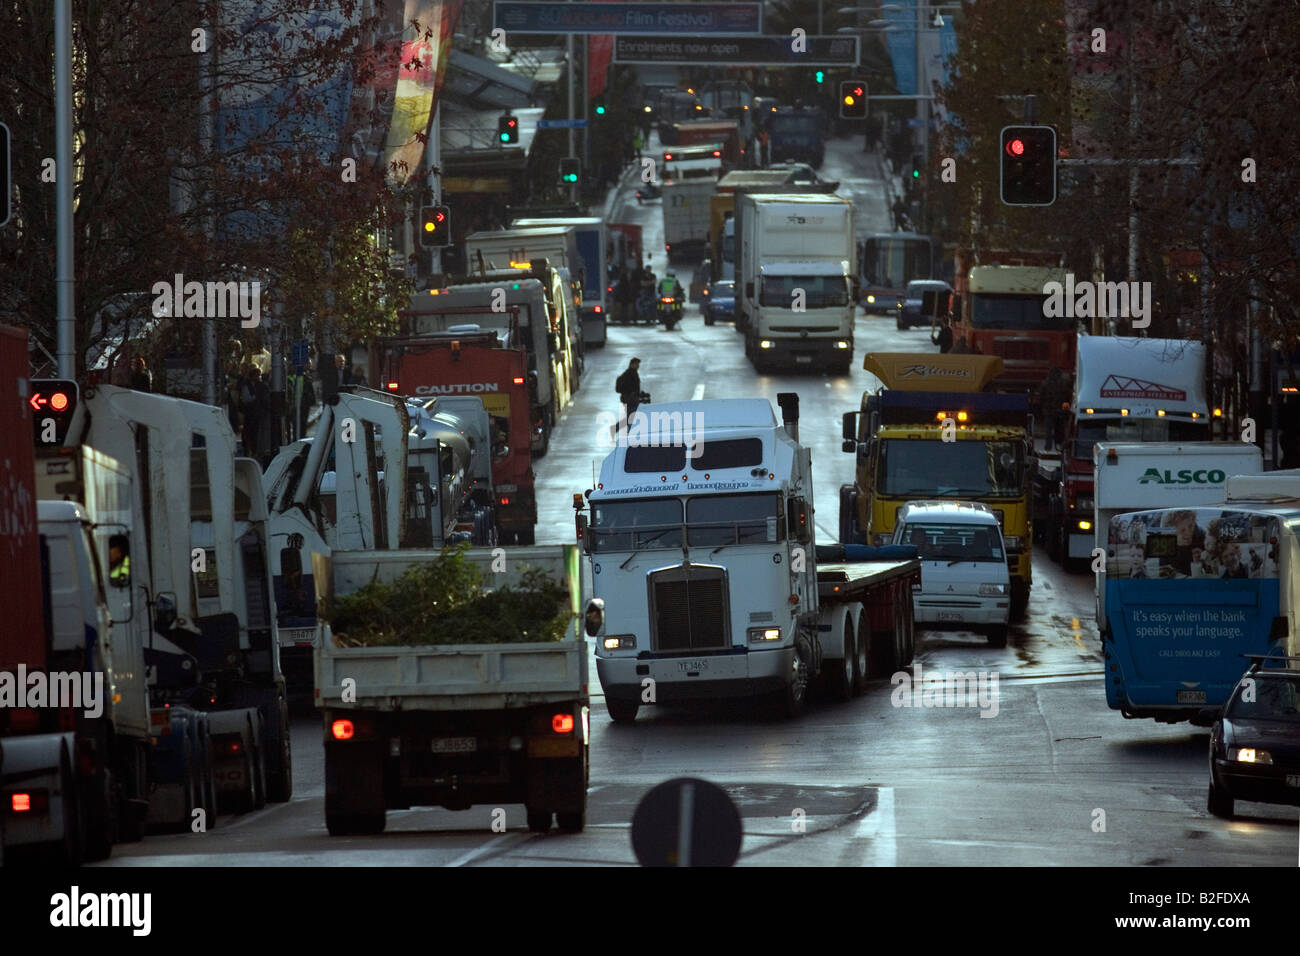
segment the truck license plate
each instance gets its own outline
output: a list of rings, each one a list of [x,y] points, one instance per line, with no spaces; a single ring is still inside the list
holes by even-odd
[[[811,356],[796,356],[796,363],[803,364],[809,364],[813,361]]]
[[[957,612],[937,612],[937,618],[939,621],[954,622],[960,622],[962,619],[962,615]]]
[[[705,672],[708,668],[708,661],[701,659],[697,660],[682,661],[678,663],[679,672],[683,673],[696,672]]]
[[[1206,691],[1183,690],[1176,692],[1176,702],[1190,704],[1202,704],[1206,703]]]
[[[431,743],[431,753],[458,753],[473,752],[477,749],[475,737],[452,737],[450,738],[434,738]]]
[[[1295,787],[1300,788],[1300,774],[1290,774],[1286,776],[1286,785],[1290,787]]]

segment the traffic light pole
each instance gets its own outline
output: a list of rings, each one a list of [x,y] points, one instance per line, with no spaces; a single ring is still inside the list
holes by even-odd
[[[576,76],[573,35],[571,32],[566,38],[566,61],[568,73],[567,110],[569,125],[567,132],[568,138],[568,158],[576,158],[575,143],[575,130],[573,124],[575,117],[575,96]],[[577,184],[571,184],[569,188],[569,202],[577,202]]]
[[[71,50],[72,21],[71,0],[56,0],[54,14],[55,23],[56,143],[56,211],[57,215],[56,250],[57,352],[59,377],[73,381],[76,372],[75,329],[74,215],[73,192],[75,173],[73,166],[73,133],[72,100],[73,65]]]

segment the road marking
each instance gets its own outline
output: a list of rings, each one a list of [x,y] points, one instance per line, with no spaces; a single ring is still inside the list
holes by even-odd
[[[694,389],[691,401],[703,399],[705,391],[705,384],[697,384]]]
[[[483,856],[504,841],[511,840],[518,840],[520,834],[505,833],[446,864],[447,867],[458,867],[463,866]]]
[[[897,865],[896,826],[894,808],[894,788],[880,788],[877,792],[877,805],[860,823],[855,834],[855,839],[870,839],[870,844],[863,862],[863,866],[873,866],[892,867]]]

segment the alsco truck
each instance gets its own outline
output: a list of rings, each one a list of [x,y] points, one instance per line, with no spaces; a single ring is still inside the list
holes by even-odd
[[[784,421],[779,425],[765,399],[715,399],[641,406],[624,440],[602,462],[598,486],[585,492],[590,514],[583,513],[583,495],[575,495],[577,537],[591,561],[591,600],[585,613],[587,633],[596,638],[597,671],[612,720],[633,722],[641,705],[725,698],[750,698],[792,718],[802,712],[811,683],[820,678],[841,700],[861,691],[864,681],[908,665],[914,654],[911,589],[920,585],[915,549],[815,547],[811,451],[798,443],[798,395],[778,395]]]
[[[1300,579],[1300,473],[1228,476],[1222,503],[1126,513],[1112,517],[1109,522],[1102,635],[1107,704],[1129,718],[1151,718],[1170,723],[1186,720],[1200,726],[1210,726],[1249,663],[1242,655],[1300,654],[1300,620],[1295,582]]]
[[[1032,582],[1031,490],[1035,466],[1028,400],[1024,394],[995,394],[985,390],[1001,371],[1002,361],[994,356],[893,353],[867,353],[862,366],[882,380],[879,393],[863,392],[860,409],[843,415],[843,451],[856,454],[855,481],[840,488],[840,540],[881,545],[891,541],[899,509],[911,499],[950,499],[982,502],[992,509],[1002,529],[1011,579],[1011,610],[1013,619],[1024,615]]]
[[[852,364],[856,307],[856,239],[853,202],[837,195],[809,193],[740,193],[736,195],[735,218],[739,240],[737,252],[736,312],[745,334],[747,355],[760,373],[777,365],[831,370],[838,374],[847,374]]]
[[[1080,335],[1078,339],[1074,394],[1058,458],[1041,457],[1039,465],[1037,507],[1049,552],[1070,570],[1084,570],[1096,544],[1094,529],[1093,455],[1096,442],[1201,442],[1208,439],[1211,414],[1205,396],[1205,347],[1196,341]]]
[[[325,757],[325,819],[330,835],[382,832],[387,810],[433,805],[461,811],[475,805],[524,804],[529,830],[547,832],[554,816],[560,829],[574,833],[584,828],[589,770],[588,648],[576,625],[582,590],[580,560],[573,545],[511,548],[502,568],[490,549],[466,551],[469,560],[483,572],[487,587],[518,586],[526,568],[542,571],[568,591],[570,619],[565,640],[541,643],[510,640],[509,634],[483,634],[479,643],[364,647],[338,646],[328,630],[315,656],[317,703],[323,722]],[[411,566],[437,559],[437,551],[336,551],[332,563],[332,594],[345,596],[370,581],[390,582]]]
[[[1255,444],[1228,442],[1153,442],[1121,443],[1099,442],[1094,445],[1094,548],[1106,553],[1110,521],[1116,514],[1156,508],[1176,509],[1210,505],[1223,501],[1229,475],[1256,475],[1263,471],[1262,451]],[[1183,550],[1184,564],[1189,564],[1194,550],[1205,545],[1194,531],[1185,515],[1177,533],[1177,547]],[[1098,570],[1095,590],[1098,628],[1104,624],[1105,569]]]

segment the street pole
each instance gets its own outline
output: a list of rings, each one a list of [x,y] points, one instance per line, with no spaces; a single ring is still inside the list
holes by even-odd
[[[566,38],[566,61],[568,73],[567,112],[569,127],[567,131],[568,139],[568,156],[571,160],[576,157],[575,144],[575,131],[573,124],[575,117],[575,94],[576,76],[573,34],[569,33]],[[576,202],[577,184],[571,184],[569,188],[569,202]]]
[[[923,89],[922,66],[922,46],[923,32],[925,28],[924,11],[921,0],[915,0],[916,18],[914,47],[917,94],[916,109],[916,117],[919,122],[918,145],[923,170],[928,170],[928,101],[920,98],[923,94],[928,94],[928,89]],[[919,232],[926,232],[926,216],[927,194],[923,189],[918,201],[918,220],[915,226]]]
[[[73,197],[74,186],[72,100],[73,65],[71,51],[72,17],[70,0],[56,0],[55,9],[56,153],[56,235],[57,360],[60,378],[74,379],[76,374],[75,333],[75,277],[74,266],[75,244]]]
[[[211,153],[214,139],[215,97],[213,93],[213,63],[216,32],[211,21],[203,23],[204,35],[209,38],[199,59],[200,113],[199,118],[200,168],[213,169]],[[204,402],[210,405],[216,405],[216,381],[215,366],[217,358],[216,330],[213,317],[205,316],[201,321],[202,340],[201,351],[202,383]],[[205,235],[213,248],[216,231],[212,183],[207,180],[204,192],[205,210],[203,217]]]

